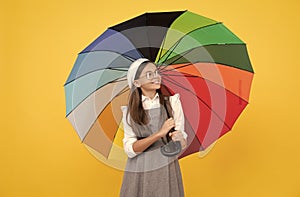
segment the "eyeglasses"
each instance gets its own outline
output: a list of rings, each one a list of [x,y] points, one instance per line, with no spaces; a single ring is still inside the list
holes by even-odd
[[[158,70],[153,71],[155,72],[150,71],[146,72],[147,73],[143,76],[139,78],[145,78],[149,80],[151,80],[156,77],[160,76]]]

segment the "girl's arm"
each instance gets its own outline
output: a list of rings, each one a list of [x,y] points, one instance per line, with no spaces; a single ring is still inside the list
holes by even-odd
[[[131,158],[135,157],[138,154],[133,151],[133,143],[137,141],[137,138],[135,134],[132,130],[132,129],[128,124],[126,118],[127,110],[127,106],[122,106],[121,109],[123,113],[123,116],[122,120],[124,133],[123,144],[124,150],[128,157]]]
[[[175,126],[175,122],[174,121],[171,117],[170,119],[166,120],[161,129],[160,130],[145,138],[140,140],[135,141],[133,144],[133,151],[137,153],[140,153],[147,149],[148,147],[161,138],[167,134],[169,130]]]

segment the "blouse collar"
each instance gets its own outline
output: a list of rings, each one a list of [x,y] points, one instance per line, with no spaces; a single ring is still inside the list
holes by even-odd
[[[159,94],[157,93],[156,93],[153,99],[148,98],[150,97],[144,96],[142,93],[142,102],[146,101],[144,100],[149,100],[153,101],[158,98],[159,98]]]

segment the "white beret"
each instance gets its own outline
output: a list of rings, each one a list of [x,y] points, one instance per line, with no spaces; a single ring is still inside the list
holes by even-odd
[[[140,58],[136,60],[130,65],[130,66],[127,73],[127,79],[130,90],[133,86],[134,79],[137,71],[140,65],[144,62],[149,61],[148,59],[144,58]]]

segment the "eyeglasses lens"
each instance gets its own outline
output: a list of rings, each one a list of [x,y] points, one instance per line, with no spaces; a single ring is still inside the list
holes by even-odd
[[[158,71],[152,72],[151,71],[146,73],[146,77],[148,80],[152,80],[153,78],[158,76]]]

